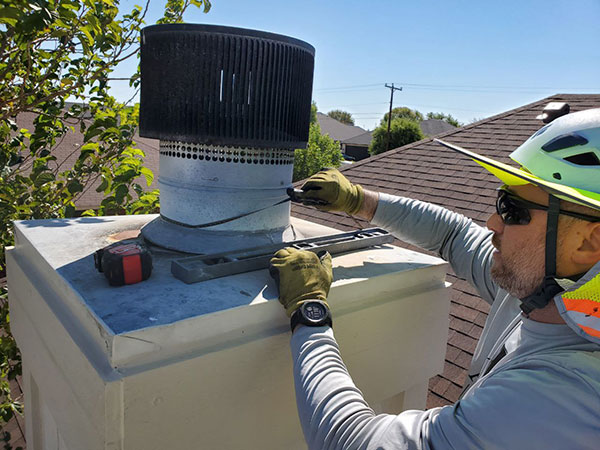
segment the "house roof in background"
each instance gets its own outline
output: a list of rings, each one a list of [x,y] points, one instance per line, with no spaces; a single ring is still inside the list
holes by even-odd
[[[456,129],[456,127],[442,120],[438,119],[428,119],[421,121],[419,125],[424,135],[428,137],[432,137],[437,135],[443,133]]]
[[[344,174],[354,183],[358,183],[367,189],[398,195],[402,195],[444,206],[469,217],[482,226],[494,210],[495,190],[500,183],[495,177],[471,161],[440,145],[428,138],[382,154],[368,158],[342,169]],[[490,308],[468,283],[449,272],[447,280],[453,283],[451,296],[450,325],[445,363],[443,373],[430,380],[427,406],[432,407],[453,403],[459,398],[473,354]],[[600,94],[581,95],[559,94],[538,101],[445,133],[438,136],[449,142],[509,164],[513,164],[508,155],[544,124],[535,117],[542,112],[545,105],[551,101],[568,102],[573,112],[585,109],[600,107]],[[296,204],[292,204],[293,216],[342,230],[356,229],[357,222],[345,214],[326,212]],[[397,241],[398,246],[414,248]],[[363,227],[369,226],[365,221],[358,221]]]
[[[362,145],[366,146],[370,145],[373,136],[371,131],[367,131],[363,133],[349,138],[342,141],[341,142],[345,144],[356,145]]]
[[[317,112],[317,120],[320,126],[322,134],[327,134],[333,139],[340,142],[352,137],[365,133],[366,130],[357,126],[344,124],[335,119],[332,118],[323,113]]]
[[[83,144],[84,139],[83,135],[76,127],[74,132],[70,130],[58,142],[52,152],[57,159],[49,164],[53,168],[60,172],[66,170],[74,165],[80,153],[80,148]],[[137,148],[141,149],[145,154],[144,165],[153,171],[154,175],[154,180],[151,186],[147,187],[145,179],[138,180],[139,184],[145,189],[149,190],[158,188],[159,150],[159,141],[154,139],[143,138],[136,134],[134,138]],[[85,190],[75,200],[76,208],[82,210],[99,208],[101,202],[104,197],[102,192],[98,193],[96,189],[101,183],[100,176],[96,180],[85,188]],[[37,114],[30,112],[23,112],[17,116],[16,122],[19,128],[25,128],[31,131],[34,130],[34,120]],[[31,162],[25,161],[23,167],[24,172],[27,174],[31,169]]]

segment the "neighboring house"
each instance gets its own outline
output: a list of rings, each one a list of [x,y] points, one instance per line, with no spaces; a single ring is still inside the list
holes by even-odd
[[[360,160],[369,156],[368,149],[372,137],[370,132],[358,126],[344,124],[318,111],[317,116],[317,120],[321,128],[322,134],[328,135],[334,140],[339,143],[342,152],[346,159],[355,160]]]
[[[368,151],[372,140],[372,132],[364,130],[363,128],[356,126],[344,124],[322,113],[317,113],[317,119],[323,134],[326,134],[339,143],[343,154],[346,159],[353,161],[357,161],[362,160],[370,156]],[[423,121],[419,124],[424,136],[431,137],[456,129],[454,126],[442,120],[436,119],[428,119]]]
[[[456,127],[442,120],[438,119],[427,119],[422,121],[419,125],[423,134],[427,137],[432,137],[456,129]]]
[[[358,161],[369,157],[369,147],[372,140],[372,132],[366,130],[364,133],[351,137],[340,142],[343,154],[349,159],[353,161]]]
[[[75,132],[69,130],[57,143],[52,150],[52,154],[58,159],[50,163],[50,167],[56,170],[57,173],[66,170],[74,165],[80,153],[80,148],[83,144],[84,139],[82,134],[76,125]],[[143,138],[136,134],[134,138],[137,148],[141,149],[145,154],[144,165],[153,171],[154,175],[154,181],[150,187],[147,186],[144,178],[138,181],[143,188],[149,190],[158,188],[159,150],[159,141],[154,139]],[[82,193],[78,195],[75,201],[76,208],[81,211],[98,208],[104,196],[102,192],[98,193],[96,189],[101,183],[99,176],[93,183],[87,185]],[[19,128],[23,128],[33,131],[34,127],[33,123],[36,116],[33,112],[25,112],[18,115],[16,121]],[[22,168],[26,174],[31,168],[31,161],[25,161]]]
[[[472,162],[428,138],[367,159],[344,168],[343,172],[352,182],[359,183],[367,189],[406,196],[444,206],[469,217],[481,226],[495,210],[495,189],[501,184],[495,177]],[[453,285],[446,359],[443,373],[430,380],[427,407],[433,407],[454,403],[460,395],[475,348],[490,308],[465,281],[457,278],[450,271],[447,278]],[[566,95],[559,94],[448,132],[437,137],[503,162],[515,165],[508,155],[544,124],[536,118],[548,102],[567,102],[571,108],[571,112],[600,107],[600,94],[588,95]],[[342,230],[356,229],[358,223],[346,214],[325,212],[293,203],[291,215]],[[361,226],[368,227],[366,221],[360,221]],[[427,358],[427,352],[424,348],[423,358]],[[399,246],[410,247],[398,241]]]

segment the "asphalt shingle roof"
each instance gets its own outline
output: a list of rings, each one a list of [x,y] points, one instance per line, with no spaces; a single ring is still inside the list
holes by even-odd
[[[425,139],[364,160],[341,169],[352,182],[359,183],[366,189],[406,196],[440,205],[469,217],[482,226],[494,209],[495,190],[500,182],[492,175],[467,159],[429,139]],[[515,165],[508,155],[544,124],[535,117],[541,113],[545,105],[551,101],[568,102],[572,112],[600,107],[600,94],[583,95],[558,94],[437,136],[449,142],[492,158]],[[453,283],[449,331],[445,366],[442,374],[430,380],[427,406],[431,407],[454,403],[459,397],[473,353],[489,311],[489,305],[479,298],[475,290],[464,281],[449,272],[448,281]],[[297,204],[292,204],[292,215],[304,219],[343,230],[356,229],[358,225],[367,226],[367,222],[354,220],[345,214],[324,212]],[[397,241],[399,246],[415,248]]]

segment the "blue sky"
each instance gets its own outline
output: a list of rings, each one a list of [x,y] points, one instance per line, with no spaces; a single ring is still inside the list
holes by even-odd
[[[421,1],[255,0],[213,0],[212,10],[207,15],[194,8],[185,15],[185,22],[215,24],[263,30],[292,36],[306,41],[316,48],[313,96],[321,113],[338,108],[352,113],[357,125],[373,130],[389,106],[389,90],[383,86],[391,82],[404,89],[394,94],[394,106],[408,106],[424,113],[432,111],[449,113],[466,123],[511,109],[557,93],[600,93],[600,0],[530,0],[494,2],[480,1]],[[147,22],[154,23],[160,16],[164,1],[152,0]],[[124,83],[114,82],[114,94],[122,101],[132,96]],[[121,76],[132,70],[131,66],[123,66],[119,72]],[[128,0],[121,3],[125,9],[135,3]]]

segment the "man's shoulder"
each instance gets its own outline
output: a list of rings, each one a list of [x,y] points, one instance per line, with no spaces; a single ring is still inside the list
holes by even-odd
[[[600,399],[600,346],[589,344],[574,348],[551,349],[530,355],[501,368],[487,380],[486,385],[500,385],[506,388],[517,389],[525,389],[533,395],[546,396],[550,386],[556,395],[560,396],[564,394],[592,395]],[[568,386],[568,390],[561,393],[561,388]]]

